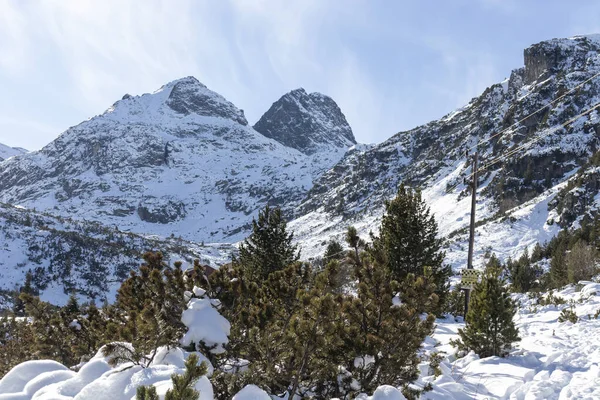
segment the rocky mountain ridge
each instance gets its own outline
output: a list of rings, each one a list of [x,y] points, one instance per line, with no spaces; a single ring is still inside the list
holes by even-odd
[[[346,149],[356,143],[352,130],[341,110],[331,98],[320,93],[307,93],[302,87],[288,93],[275,102],[253,127],[257,131],[267,137],[277,141],[288,147],[294,148],[308,155],[320,152],[327,153],[331,151],[332,145],[339,148]]]
[[[151,233],[167,236],[174,232],[190,240],[213,242],[234,241],[242,239],[255,213],[266,204],[284,207],[289,214],[305,194],[319,174],[336,163],[346,150],[341,143],[330,143],[328,150],[308,155],[261,135],[250,126],[240,109],[192,77],[188,77],[169,83],[154,93],[137,96],[126,95],[104,113],[69,129],[40,151],[0,163],[0,201],[66,216],[74,215],[140,233]],[[311,120],[310,112],[317,113],[314,107],[299,114],[298,118]],[[318,133],[306,131],[307,136],[315,137]],[[323,101],[331,108],[331,99]],[[351,130],[343,133],[353,137]]]
[[[513,257],[536,242],[549,240],[560,228],[568,228],[585,216],[583,210],[568,221],[563,216],[571,208],[558,206],[560,197],[576,172],[590,164],[590,157],[597,151],[600,138],[600,121],[596,110],[565,127],[560,125],[597,105],[600,100],[600,77],[592,79],[571,93],[572,89],[600,73],[600,35],[590,35],[564,39],[554,39],[533,45],[524,51],[524,67],[513,70],[509,79],[490,87],[464,107],[437,120],[411,130],[398,133],[386,141],[362,151],[351,151],[335,166],[318,179],[300,206],[301,218],[291,223],[314,256],[323,252],[324,237],[341,236],[346,225],[355,224],[365,232],[376,229],[386,199],[393,197],[400,181],[422,189],[424,198],[430,203],[440,225],[440,235],[452,238],[448,243],[448,260],[457,268],[463,267],[466,259],[466,229],[469,219],[469,191],[464,182],[472,173],[471,165],[464,153],[478,151],[484,168],[480,175],[476,216],[478,221],[478,263],[486,250],[492,249],[502,258]],[[588,208],[597,209],[597,184],[590,184],[586,203]],[[521,146],[526,147],[509,157],[503,157]]]

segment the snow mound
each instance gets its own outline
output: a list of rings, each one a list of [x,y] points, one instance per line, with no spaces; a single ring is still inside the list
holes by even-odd
[[[406,400],[406,399],[399,389],[388,385],[384,385],[377,388],[370,400]]]
[[[0,400],[28,400],[32,399],[32,396],[45,387],[71,378],[75,373],[68,370],[57,370],[55,371],[50,371],[42,373],[27,383],[23,391],[18,393],[6,394],[0,394]]]
[[[68,368],[55,361],[49,360],[34,361],[27,361],[16,366],[7,373],[0,381],[0,393],[16,393],[23,392],[28,383],[35,378],[47,372],[60,371],[68,371]]]
[[[271,400],[271,398],[265,391],[254,385],[246,386],[239,392],[234,396],[232,400]]]
[[[77,372],[72,371],[60,364],[53,361],[31,361],[20,364],[11,370],[0,382],[0,400],[130,400],[135,397],[137,387],[142,386],[154,385],[157,389],[158,396],[163,396],[172,386],[171,375],[176,374],[183,374],[185,370],[184,366],[185,360],[189,354],[184,352],[180,349],[167,350],[163,348],[158,351],[159,358],[150,366],[146,368],[128,363],[112,368],[108,365],[105,358],[99,353],[87,363]],[[207,376],[202,376],[194,387],[200,394],[199,400],[214,400],[214,395],[212,385]],[[200,355],[201,361],[206,358]]]

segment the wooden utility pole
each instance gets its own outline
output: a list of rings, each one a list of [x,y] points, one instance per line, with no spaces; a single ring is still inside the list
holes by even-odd
[[[475,222],[476,200],[476,195],[478,184],[478,154],[476,151],[474,154],[472,168],[472,180],[471,184],[472,194],[471,208],[470,221],[470,230],[469,243],[468,256],[467,269],[472,270],[473,266],[472,260],[473,260],[474,241],[475,229]],[[465,320],[468,311],[468,307],[470,298],[470,292],[471,290],[468,286],[465,290]]]
[[[467,267],[472,270],[473,266],[472,262],[473,256],[474,238],[475,228],[475,223],[476,201],[476,193],[478,185],[478,177],[477,173],[478,165],[478,154],[477,151],[474,155],[473,164],[472,170],[473,170],[472,176],[472,180],[471,184],[472,188],[471,213],[470,218],[470,235],[469,239],[468,262]]]

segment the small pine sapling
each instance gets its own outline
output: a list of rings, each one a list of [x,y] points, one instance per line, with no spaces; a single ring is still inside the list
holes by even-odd
[[[139,386],[136,391],[136,400],[159,400],[155,387],[151,385],[152,386]]]
[[[475,351],[480,357],[499,356],[503,357],[507,355],[512,343],[519,340],[518,331],[513,320],[516,310],[515,305],[511,298],[500,277],[500,268],[487,268],[481,282],[476,284],[470,301],[469,308],[466,318],[466,327],[458,330],[460,339],[450,342],[461,351]]]
[[[171,377],[173,384],[173,388],[168,390],[165,396],[165,400],[197,400],[199,397],[199,393],[194,388],[197,381],[203,376],[207,374],[208,369],[205,361],[198,365],[198,356],[195,354],[190,354],[185,363],[186,372],[182,375],[175,374]]]
[[[572,323],[577,323],[579,319],[574,311],[572,305],[570,308],[566,308],[562,310],[558,318],[558,322],[566,322],[568,321]]]

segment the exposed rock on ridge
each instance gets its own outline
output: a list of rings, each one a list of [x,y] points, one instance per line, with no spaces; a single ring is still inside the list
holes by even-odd
[[[356,143],[352,130],[338,105],[329,97],[319,93],[308,93],[301,87],[286,94],[273,104],[254,126],[255,130],[267,137],[276,140],[284,145],[298,150],[309,155],[319,152],[331,151],[331,147],[346,149]]]
[[[203,116],[215,116],[232,120],[237,122],[242,125],[249,125],[242,110],[240,110],[231,103],[221,96],[211,91],[194,77],[186,77],[171,83],[172,87],[171,92],[166,102],[167,105],[176,112],[186,115],[193,113]]]

